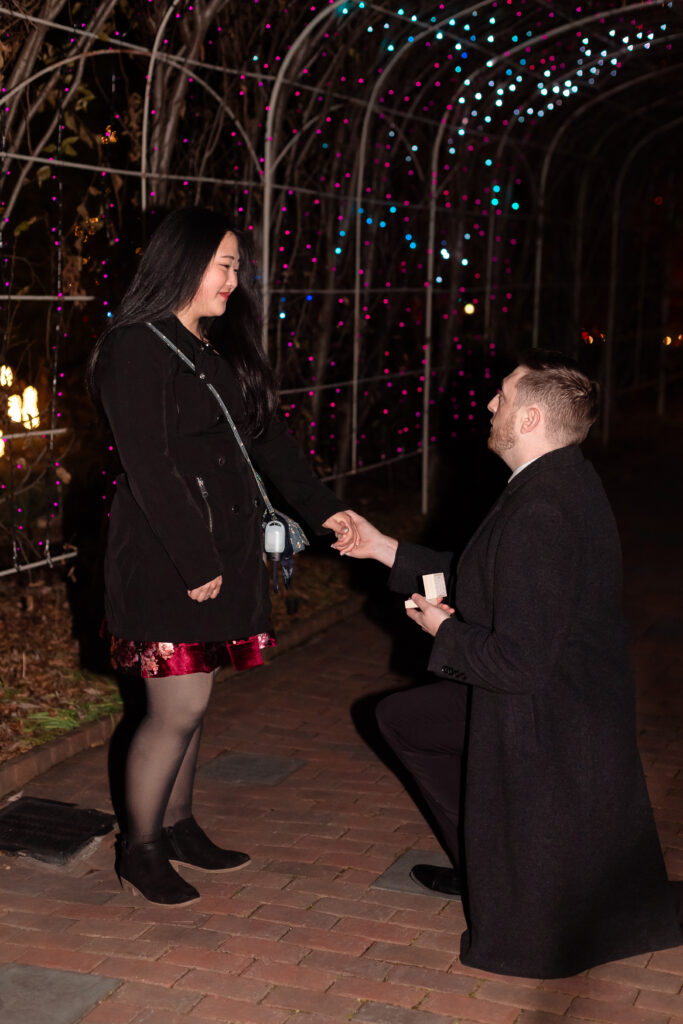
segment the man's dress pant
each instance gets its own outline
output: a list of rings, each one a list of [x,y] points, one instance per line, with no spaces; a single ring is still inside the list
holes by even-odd
[[[386,740],[417,783],[429,807],[441,833],[439,837],[457,872],[462,870],[461,813],[468,688],[460,683],[444,681],[399,692],[386,697],[378,704],[376,713],[379,726]]]

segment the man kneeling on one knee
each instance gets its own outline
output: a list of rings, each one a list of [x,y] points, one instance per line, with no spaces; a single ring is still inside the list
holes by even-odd
[[[579,447],[597,416],[597,387],[567,357],[533,349],[504,381],[488,406],[492,416],[488,446],[513,471],[507,486],[466,547],[455,571],[450,552],[437,552],[383,535],[364,518],[354,515],[361,541],[350,555],[377,559],[391,568],[389,587],[411,595],[417,607],[406,614],[434,638],[428,667],[440,681],[391,695],[378,705],[378,722],[389,744],[415,778],[434,816],[453,868],[418,865],[412,871],[417,882],[448,899],[463,893],[467,925],[461,944],[462,963],[494,972],[527,977],[565,977],[600,963],[680,944],[681,938],[636,744],[635,702],[622,609],[621,553],[615,522],[601,482]],[[421,574],[445,572],[454,604],[432,604],[415,591]]]

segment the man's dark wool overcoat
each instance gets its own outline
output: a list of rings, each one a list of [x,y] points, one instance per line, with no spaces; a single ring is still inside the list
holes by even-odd
[[[139,323],[111,332],[97,361],[96,381],[124,470],[118,478],[109,526],[105,570],[105,611],[109,632],[125,639],[172,642],[220,641],[247,638],[270,628],[269,581],[263,562],[261,520],[265,509],[259,490],[231,429],[209,389],[149,327]],[[262,436],[253,440],[244,429],[244,442],[257,466],[316,532],[325,533],[320,524],[344,506],[315,476],[282,418],[276,417]],[[227,361],[185,329],[175,316],[156,324],[217,389],[239,428],[244,423],[245,407],[237,381]],[[199,602],[189,599],[187,592],[221,575],[224,581],[216,599]]]
[[[569,976],[600,963],[680,944],[681,939],[636,744],[635,703],[622,610],[621,552],[615,524],[601,482],[576,445],[545,454],[514,477],[469,543],[458,564],[455,597],[456,615],[441,625],[435,639],[428,668],[440,677],[471,688],[464,797],[464,840],[468,897],[466,930],[461,941],[461,962],[490,972],[538,978]],[[449,570],[451,556],[400,544],[390,583],[395,590],[415,591],[420,573]]]

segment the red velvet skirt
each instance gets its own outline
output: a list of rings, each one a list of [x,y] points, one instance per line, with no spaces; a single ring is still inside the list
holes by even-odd
[[[230,641],[216,641],[189,643],[181,643],[138,641],[129,640],[110,635],[111,664],[116,672],[146,678],[156,678],[212,671],[221,666],[230,665],[239,670],[263,664],[262,649],[276,645],[276,640],[273,634],[266,632],[248,638]]]

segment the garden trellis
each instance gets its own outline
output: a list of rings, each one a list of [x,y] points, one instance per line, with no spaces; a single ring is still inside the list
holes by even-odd
[[[7,405],[18,385],[0,383],[1,485],[11,568],[72,554],[60,549],[61,498],[69,473],[62,463],[81,457],[88,421],[79,380],[85,358],[161,210],[196,201],[228,209],[252,232],[259,258],[264,301],[263,343],[282,377],[282,408],[323,476],[335,480],[408,460],[421,462],[423,505],[427,506],[430,450],[442,437],[460,436],[481,426],[500,354],[526,343],[587,350],[606,387],[605,439],[618,389],[648,382],[670,366],[680,327],[678,307],[662,307],[659,279],[677,274],[679,255],[671,229],[681,210],[676,174],[683,15],[680,4],[496,0],[474,3],[253,0],[236,5],[225,0],[81,3],[74,24],[65,0],[0,5],[3,18],[3,277],[1,365],[40,395],[40,425],[8,419]],[[17,493],[40,493],[39,528],[24,520]]]

